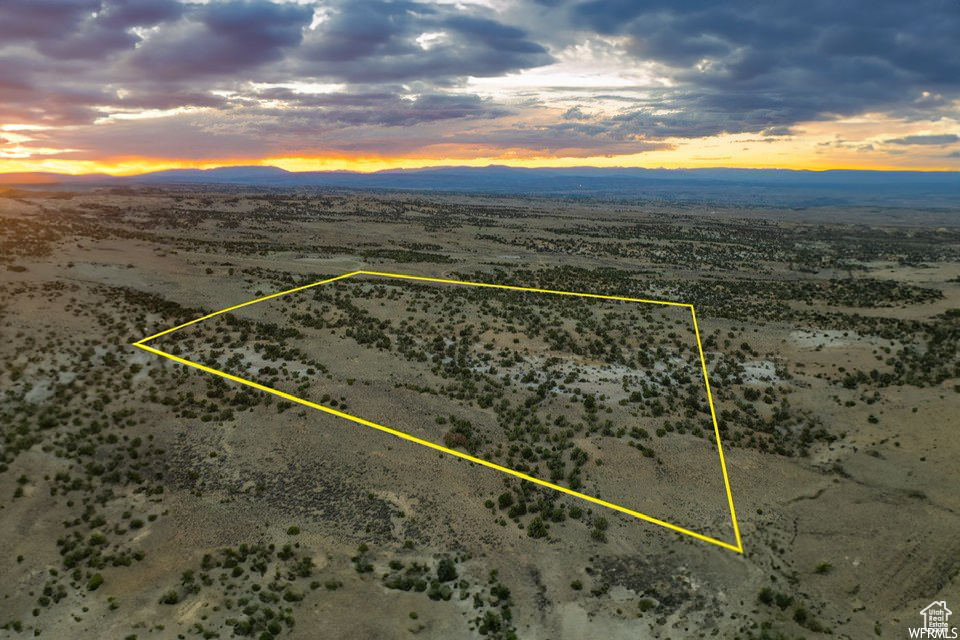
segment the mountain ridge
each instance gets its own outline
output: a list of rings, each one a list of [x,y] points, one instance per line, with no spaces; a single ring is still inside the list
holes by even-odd
[[[573,195],[612,198],[735,201],[812,206],[855,204],[887,204],[929,206],[954,206],[960,198],[960,171],[923,171],[747,169],[718,167],[678,169],[586,166],[533,168],[490,165],[483,167],[439,166],[411,169],[389,169],[367,173],[351,171],[289,171],[275,166],[224,166],[207,169],[171,169],[126,176],[99,174],[70,175],[47,172],[0,173],[0,185],[26,187],[61,187],[209,185],[227,187],[373,189],[543,195]]]

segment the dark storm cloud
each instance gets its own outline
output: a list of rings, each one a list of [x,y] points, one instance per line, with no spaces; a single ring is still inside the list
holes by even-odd
[[[942,134],[938,135],[912,135],[899,138],[890,139],[883,141],[888,144],[907,145],[945,145],[955,143],[960,141],[960,136],[953,134]]]
[[[315,31],[301,49],[301,72],[358,83],[396,82],[416,80],[446,83],[468,76],[488,77],[549,64],[554,61],[545,47],[530,39],[526,31],[484,17],[464,15],[463,10],[455,7],[414,2],[388,2],[381,0],[350,0],[339,5],[335,13]],[[416,39],[428,33],[437,35],[433,40],[422,44]]]
[[[276,135],[290,142],[290,136],[329,135],[334,128],[396,128],[459,120],[498,119],[512,111],[475,95],[445,93],[439,89],[471,73],[488,75],[550,60],[544,48],[528,39],[523,30],[446,6],[409,2],[349,2],[329,8],[329,18],[316,33],[309,30],[316,6],[258,0],[192,4],[163,0],[112,0],[63,2],[36,0],[36,4],[0,2],[6,25],[16,24],[29,38],[0,41],[0,122],[24,122],[52,126],[89,125],[114,113],[131,114],[146,110],[166,111],[182,107],[207,107],[226,116],[195,118],[179,115],[149,124],[142,120],[110,124],[111,131],[143,130],[148,137],[182,119],[190,126],[178,128],[178,139],[209,138],[209,149],[224,147],[225,152],[238,152],[239,138],[249,136],[251,152],[264,146],[262,136]],[[336,93],[310,94],[279,88],[252,90],[247,81],[285,83],[349,78],[348,86]],[[102,154],[139,148],[145,153],[171,153],[170,144],[146,139],[128,143],[96,126],[95,137],[103,141]],[[36,135],[32,146],[58,146],[96,152],[89,135],[58,130]],[[425,32],[444,32],[444,42],[425,48],[415,40]]]
[[[43,53],[57,59],[101,59],[113,53],[132,49],[143,39],[129,30],[135,27],[153,27],[162,23],[177,20],[184,12],[184,6],[174,0],[105,0],[97,12],[78,25],[75,32],[67,35],[63,34],[38,42],[37,47]]]
[[[546,48],[529,37],[525,29],[496,21],[489,10],[406,0],[344,0],[311,4],[261,0],[222,0],[204,4],[162,0],[4,0],[0,2],[0,49],[15,44],[32,48],[50,62],[111,59],[112,67],[92,66],[88,69],[91,82],[99,72],[125,82],[201,82],[214,77],[225,82],[254,79],[263,82],[302,79],[336,79],[355,83],[422,82],[448,85],[469,76],[494,76],[554,62]],[[308,29],[317,10],[328,17],[314,30]],[[438,35],[436,41],[422,45],[416,40],[428,32]],[[276,62],[255,78],[247,75]]]
[[[507,116],[510,111],[476,95],[462,94],[424,94],[408,97],[392,93],[338,94],[298,94],[280,89],[257,93],[258,100],[269,96],[282,99],[284,107],[270,108],[252,106],[245,109],[245,117],[262,117],[271,131],[296,131],[305,133],[334,125],[354,126],[403,127],[446,120],[491,119]]]
[[[198,89],[171,87],[160,90],[133,85],[121,95],[104,87],[103,83],[94,81],[82,82],[71,81],[68,74],[52,73],[49,66],[43,61],[12,54],[0,55],[0,123],[24,123],[51,126],[69,126],[89,124],[107,115],[106,108],[132,112],[148,109],[162,110],[188,106],[222,108],[228,103],[223,97]],[[71,68],[83,70],[82,63],[68,62]]]
[[[377,116],[381,118],[379,124],[390,126],[405,126],[418,123],[441,120],[485,118],[490,119],[502,117],[509,114],[510,110],[496,105],[475,95],[452,95],[435,93],[419,95],[412,100],[396,100],[383,111],[389,117]]]
[[[217,2],[193,8],[176,27],[161,32],[147,40],[132,56],[131,63],[140,72],[162,80],[183,80],[212,75],[228,75],[256,68],[266,63],[278,61],[284,57],[286,50],[300,45],[303,30],[313,19],[313,9],[306,6],[252,0],[244,2]]]
[[[436,13],[430,6],[411,2],[388,2],[361,0],[344,3],[334,15],[322,25],[321,29],[305,48],[303,54],[307,59],[320,63],[346,63],[370,57],[407,54],[420,48],[402,37],[414,31],[415,11],[420,15]]]
[[[82,124],[91,122],[101,114],[94,106],[99,103],[104,94],[99,87],[89,87],[83,84],[64,84],[52,90],[40,87],[47,66],[45,62],[23,53],[0,54],[0,124],[11,123],[22,123],[58,126]]]
[[[105,106],[132,111],[141,110],[166,110],[187,107],[205,107],[222,109],[231,106],[231,101],[221,96],[198,91],[148,92],[137,92],[126,95],[122,98],[113,98],[105,102]]]
[[[3,0],[0,4],[0,38],[7,42],[18,40],[22,41],[41,42],[48,39],[69,39],[86,25],[95,23],[104,30],[125,29],[138,26],[151,27],[165,21],[176,19],[184,12],[184,6],[175,0]]]
[[[97,17],[104,27],[116,29],[128,29],[135,26],[150,27],[179,18],[186,10],[185,6],[175,0],[112,0]]]
[[[313,94],[297,92],[291,89],[283,87],[270,87],[245,96],[250,99],[279,101],[288,104],[304,107],[348,106],[359,107],[381,107],[384,101],[397,99],[397,93],[390,91],[368,91]]]
[[[19,41],[32,41],[50,38],[63,37],[75,31],[81,23],[88,19],[91,14],[99,9],[101,5],[100,0],[3,0],[0,4],[0,41],[6,42]]]
[[[21,144],[25,148],[54,146],[76,150],[46,157],[66,159],[83,158],[94,152],[101,157],[158,156],[172,159],[193,160],[209,157],[261,157],[273,155],[307,155],[360,150],[381,153],[404,153],[442,142],[446,132],[456,136],[462,129],[461,121],[502,115],[502,109],[477,96],[422,95],[408,100],[393,94],[367,95],[344,101],[333,95],[324,100],[319,96],[305,96],[302,105],[293,100],[278,108],[265,107],[252,100],[249,106],[231,106],[228,119],[206,112],[187,113],[178,117],[141,120],[122,120],[105,127],[78,127],[67,131],[47,130],[32,134],[35,139]],[[417,135],[395,135],[393,128],[411,128]]]
[[[136,27],[154,27],[180,18],[186,6],[171,0],[3,0],[0,6],[0,122],[23,122],[53,126],[88,124],[105,115],[100,108],[120,102],[116,91],[106,88],[116,80],[116,63],[106,62],[107,58],[132,51],[142,39],[130,30]],[[166,98],[181,91],[174,88],[164,94]]]
[[[492,50],[497,50],[514,53],[537,54],[543,54],[547,51],[540,45],[527,39],[527,34],[523,30],[502,24],[492,20],[461,15],[456,15],[442,21],[442,25],[455,31],[467,40],[484,44]]]
[[[696,138],[707,137],[726,132],[740,133],[782,128],[801,120],[814,119],[812,113],[775,104],[757,105],[707,94],[676,94],[662,97],[655,105],[629,111],[603,120],[603,124],[619,135],[641,135],[648,138]],[[684,104],[684,109],[676,109],[678,104]]]
[[[318,149],[356,149],[404,152],[436,144],[536,150],[576,155],[630,153],[665,147],[662,138],[700,138],[726,132],[760,134],[766,139],[799,134],[796,123],[875,113],[913,123],[956,117],[960,88],[960,11],[955,0],[920,0],[911,4],[865,0],[732,0],[728,2],[657,0],[519,0],[490,7],[419,0],[316,0],[312,3],[277,0],[0,0],[0,123],[28,123],[59,127],[36,135],[35,146],[81,149],[92,156],[124,153],[178,157],[175,145],[193,143],[196,153],[280,153]],[[582,53],[587,70],[609,63],[611,75],[645,66],[666,81],[652,85],[555,88],[479,85],[512,106],[465,93],[468,77],[498,78],[564,60],[564,73],[579,66],[571,57]],[[955,136],[888,136],[884,153],[959,142]],[[202,106],[204,110],[88,127],[112,114]],[[342,85],[334,92],[308,93],[285,89],[319,83],[327,91],[331,83]],[[512,115],[510,128],[497,120]]]
[[[42,53],[55,59],[97,59],[118,51],[132,49],[142,39],[127,30],[136,27],[150,27],[178,18],[184,10],[184,6],[174,0],[6,0],[0,3],[0,38],[5,43],[31,43]]]
[[[139,37],[130,32],[109,28],[92,20],[78,31],[75,35],[61,39],[51,39],[37,44],[38,50],[51,58],[71,60],[84,59],[101,59],[115,52],[126,50],[131,50],[141,41]]]
[[[590,0],[570,8],[571,23],[585,25],[601,34],[627,37],[626,52],[638,59],[662,63],[682,89],[669,102],[680,114],[655,116],[652,111],[626,115],[619,124],[632,123],[640,133],[693,137],[723,133],[757,132],[802,121],[855,115],[868,111],[905,109],[926,90],[956,97],[960,94],[960,10],[953,0],[922,0],[914,3],[819,0],[799,2],[783,0],[713,2],[697,1],[679,3],[665,0]]]

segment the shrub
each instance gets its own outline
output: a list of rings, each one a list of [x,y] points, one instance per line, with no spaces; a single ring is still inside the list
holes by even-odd
[[[299,590],[291,586],[288,586],[284,593],[283,599],[288,602],[298,602],[304,599],[304,594]]]
[[[775,597],[775,602],[778,607],[782,610],[784,610],[790,606],[793,602],[793,597],[783,593],[777,593]]]
[[[527,510],[525,501],[512,505],[508,511],[508,517],[513,518],[517,518],[526,514]]]
[[[528,528],[528,536],[532,538],[541,538],[547,536],[547,528],[542,519],[538,516],[531,522]]]
[[[497,634],[502,628],[502,622],[501,617],[492,611],[488,610],[485,614],[479,627],[478,630],[481,635]]]
[[[466,435],[458,432],[449,431],[444,434],[444,444],[449,448],[467,448],[469,441]]]
[[[797,624],[803,625],[808,620],[809,616],[808,611],[802,606],[797,608],[794,612],[793,619]]]
[[[452,591],[448,585],[442,585],[437,581],[433,581],[427,594],[430,599],[440,601],[438,600],[449,601],[452,595]]]
[[[757,599],[761,604],[768,605],[772,604],[774,600],[774,595],[772,589],[769,587],[764,587],[759,591]]]
[[[88,590],[92,591],[96,590],[103,583],[104,579],[100,573],[95,573],[90,579],[88,583]]]
[[[456,579],[458,575],[454,563],[451,559],[445,557],[440,560],[437,569],[437,574],[439,582],[448,582]]]

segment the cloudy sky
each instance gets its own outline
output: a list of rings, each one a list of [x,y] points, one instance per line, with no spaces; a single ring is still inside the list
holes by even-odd
[[[486,0],[473,2],[357,0],[242,1],[116,0],[0,0],[0,171],[132,172],[178,166],[272,164],[294,170],[325,169],[369,170],[400,166],[512,164],[530,166],[721,166],[811,168],[960,169],[960,2],[956,0]]]

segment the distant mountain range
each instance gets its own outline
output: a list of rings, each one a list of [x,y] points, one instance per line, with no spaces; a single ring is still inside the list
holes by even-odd
[[[960,202],[960,172],[867,171],[859,170],[804,171],[771,169],[656,169],[577,167],[573,168],[461,167],[436,167],[421,169],[398,169],[367,173],[340,171],[291,172],[270,166],[246,166],[209,169],[177,169],[120,177],[103,174],[72,175],[40,172],[0,174],[0,185],[27,187],[87,188],[105,186],[147,186],[204,185],[229,187],[374,189],[573,196],[637,200],[713,201],[798,206],[865,205],[957,207]]]

